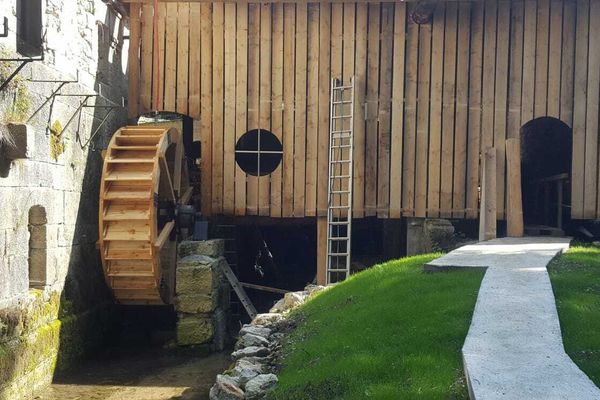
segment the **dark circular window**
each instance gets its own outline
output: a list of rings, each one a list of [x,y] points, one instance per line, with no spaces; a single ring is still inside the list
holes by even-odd
[[[277,168],[281,161],[282,157],[282,145],[280,141],[272,132],[262,129],[253,129],[241,136],[236,145],[235,154],[235,160],[242,170],[248,174],[254,176],[262,176],[270,174]]]

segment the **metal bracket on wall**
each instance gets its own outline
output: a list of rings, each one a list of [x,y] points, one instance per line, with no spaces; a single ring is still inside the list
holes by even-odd
[[[64,133],[78,115],[78,120],[76,132],[76,139],[82,149],[85,148],[98,133],[103,125],[105,124],[113,110],[119,108],[125,108],[125,101],[123,97],[121,99],[121,103],[120,105],[103,96],[102,93],[102,86],[99,84],[98,93],[96,94],[70,94],[56,93],[55,96],[70,97],[83,97],[83,99],[71,117],[62,129]],[[81,143],[80,136],[81,112],[83,108],[103,109],[108,110],[100,123],[85,143]],[[110,105],[98,105],[94,104],[92,105],[87,103],[89,99],[94,97],[103,99],[103,100]],[[47,133],[51,129],[49,125],[47,127]]]
[[[0,62],[20,62],[19,66],[15,69],[7,79],[0,84],[0,92],[5,89],[8,85],[15,77],[29,62],[38,61],[43,61],[44,57],[43,52],[40,57],[36,58],[29,57],[27,58],[0,58]]]
[[[40,112],[42,108],[50,102],[61,90],[65,85],[72,83],[78,83],[79,79],[79,69],[76,72],[76,78],[73,80],[39,80],[31,78],[30,77],[29,82],[42,83],[58,83],[58,86],[46,99],[32,114],[25,123],[28,123]]]

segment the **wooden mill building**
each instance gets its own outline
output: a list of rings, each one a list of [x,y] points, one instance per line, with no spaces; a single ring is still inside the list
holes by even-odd
[[[152,0],[127,0],[130,4],[129,113],[131,118],[152,110],[174,111],[193,118],[197,137],[201,142],[202,206],[205,216],[260,216],[274,218],[322,217],[326,214],[331,78],[355,79],[353,218],[444,217],[478,219],[482,151],[492,146],[497,150],[497,218],[504,220],[507,208],[505,139],[519,137],[522,127],[536,120],[554,121],[569,132],[569,147],[547,140],[544,147],[567,147],[569,162],[568,179],[570,216],[574,219],[600,219],[599,130],[600,64],[600,0],[525,0],[381,2],[368,0],[356,1],[208,1],[159,1],[155,18]],[[246,173],[236,161],[236,145],[245,133],[257,129],[271,131],[281,144],[281,160],[269,174],[258,176]]]

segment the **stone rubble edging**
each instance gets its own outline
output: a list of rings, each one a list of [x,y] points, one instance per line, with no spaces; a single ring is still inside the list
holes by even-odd
[[[217,375],[215,384],[211,388],[209,396],[210,400],[254,400],[263,399],[270,390],[274,389],[278,382],[276,364],[277,356],[282,340],[286,336],[285,328],[289,327],[287,316],[291,310],[301,305],[312,295],[325,289],[325,286],[315,285],[309,285],[302,291],[286,293],[267,313],[259,314],[248,324],[244,325],[240,331],[239,336],[231,356],[235,362],[233,367],[221,374]]]

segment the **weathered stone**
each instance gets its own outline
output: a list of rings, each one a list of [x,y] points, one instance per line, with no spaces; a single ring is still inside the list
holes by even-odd
[[[212,240],[198,241],[184,241],[179,244],[178,249],[179,257],[182,258],[186,257],[190,255],[202,255],[214,258],[218,258],[224,255],[224,240],[220,239],[210,239]]]
[[[230,375],[238,381],[241,388],[244,388],[247,382],[263,372],[263,368],[262,364],[250,361],[244,358],[237,361],[235,366]]]
[[[255,317],[251,323],[253,325],[267,325],[279,322],[283,319],[283,316],[279,313],[262,313],[264,314],[259,314]]]
[[[280,313],[284,311],[285,310],[284,305],[285,305],[285,301],[284,298],[281,298],[270,308],[269,312],[272,313]]]
[[[240,337],[248,333],[266,338],[268,338],[270,335],[272,331],[268,328],[263,326],[255,325],[250,325],[248,324],[243,326],[239,333]]]
[[[320,285],[316,285],[310,284],[311,285],[307,285],[304,290],[310,296],[314,294],[318,293],[328,288],[327,287],[327,286]]]
[[[209,397],[210,400],[239,400],[244,399],[244,393],[238,386],[238,384],[235,379],[229,376],[218,374],[216,380],[216,382],[210,390]]]
[[[237,360],[242,358],[249,357],[260,357],[265,356],[269,354],[269,350],[265,347],[254,346],[250,346],[237,350],[232,353],[232,357]]]
[[[302,304],[306,300],[307,296],[308,295],[304,292],[289,292],[284,295],[284,310],[286,311],[296,307]]]
[[[201,313],[209,313],[215,310],[217,306],[217,296],[210,294],[182,294],[177,296],[176,301],[176,309],[178,312],[194,314]]]
[[[236,348],[241,348],[255,346],[264,347],[268,347],[269,341],[263,337],[249,333],[248,333],[240,337],[240,338],[236,344]]]
[[[221,261],[205,256],[188,256],[178,261],[176,273],[177,285],[176,290],[178,295],[183,294],[196,294],[200,293],[207,294],[212,292],[217,278],[215,271],[216,267],[216,263]]]
[[[266,392],[271,389],[277,384],[278,380],[277,376],[273,374],[261,374],[253,378],[246,383],[245,388],[246,389],[245,396],[246,399],[251,400],[263,398]]]
[[[202,344],[210,342],[212,340],[214,332],[211,318],[202,315],[184,314],[180,314],[179,320],[177,324],[177,343],[180,345],[185,345]]]

